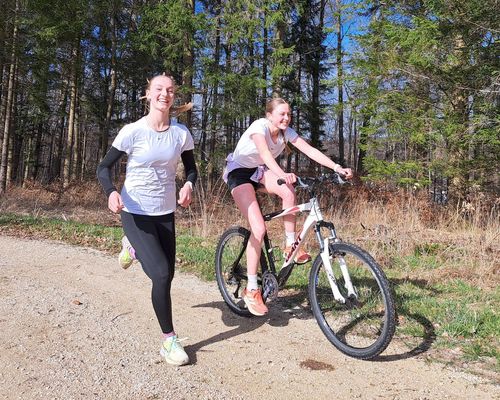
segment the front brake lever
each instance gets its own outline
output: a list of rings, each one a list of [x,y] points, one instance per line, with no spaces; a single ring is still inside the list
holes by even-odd
[[[300,187],[305,188],[309,187],[309,185],[303,181],[300,177],[297,176],[297,180],[300,186]]]
[[[334,177],[333,181],[338,184],[340,185],[349,184],[353,185],[351,184],[353,183],[348,180],[344,178],[346,177],[342,175],[337,172],[335,172],[333,176]]]

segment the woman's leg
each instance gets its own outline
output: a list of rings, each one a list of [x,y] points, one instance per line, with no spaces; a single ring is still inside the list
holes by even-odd
[[[167,258],[168,263],[170,280],[172,281],[175,271],[176,244],[175,229],[175,215],[176,214],[173,213],[162,216],[157,226],[159,234],[160,239],[160,243]]]
[[[266,170],[260,182],[264,185],[267,192],[269,193],[278,195],[282,200],[282,205],[284,209],[286,208],[293,207],[296,203],[295,188],[291,185],[278,185],[277,181],[279,177],[275,173],[270,170]],[[295,214],[291,214],[283,217],[284,222],[285,232],[292,233],[292,231],[295,235],[296,223],[296,218]]]
[[[231,193],[241,213],[249,223],[251,233],[246,252],[247,256],[247,267],[249,275],[256,275],[260,258],[262,243],[266,230],[263,217],[258,203],[256,197],[254,186],[249,183],[245,183],[234,188]]]
[[[264,303],[261,292],[258,288],[257,281],[257,272],[261,253],[262,243],[266,230],[263,217],[258,203],[256,198],[255,189],[251,183],[244,183],[234,188],[231,193],[238,207],[249,223],[251,232],[246,251],[247,257],[247,271],[248,279],[247,286],[242,293],[242,297],[249,311],[253,314],[259,316],[263,316],[268,312],[268,308]]]
[[[266,170],[260,182],[264,185],[267,192],[278,195],[282,200],[282,204],[284,209],[292,207],[296,204],[295,188],[291,185],[277,185],[278,176],[270,170]],[[292,245],[296,239],[296,218],[295,214],[291,214],[284,217],[285,237],[285,253],[287,254],[292,250]],[[295,257],[295,262],[302,264],[311,260],[311,256],[301,247],[298,251]]]
[[[172,278],[174,272],[175,250],[175,241],[174,232],[170,233],[167,236],[162,225],[169,224],[173,225],[173,214],[169,214],[161,217],[136,215],[122,212],[121,216],[123,228],[125,233],[135,250],[137,259],[139,260],[145,273],[152,280],[152,289],[151,296],[154,310],[163,333],[169,333],[174,331],[172,319],[172,308],[170,292]]]

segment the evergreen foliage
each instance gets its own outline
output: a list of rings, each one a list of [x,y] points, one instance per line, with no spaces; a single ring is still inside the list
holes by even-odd
[[[264,103],[272,96],[282,96],[292,104],[293,126],[300,135],[368,180],[412,188],[432,187],[436,181],[449,182],[450,198],[464,199],[476,190],[498,192],[500,156],[500,80],[499,21],[494,0],[460,2],[455,0],[398,1],[286,0],[151,0],[74,1],[6,0],[0,20],[0,140],[1,158],[0,189],[34,180],[44,182],[61,181],[66,185],[85,179],[94,179],[95,168],[120,127],[142,116],[146,107],[140,100],[149,77],[164,72],[172,74],[179,85],[179,102],[194,101],[194,112],[180,117],[194,133],[204,183],[210,188],[221,174],[225,157],[252,120],[264,115]],[[287,168],[303,173],[311,166],[298,156],[287,158]]]

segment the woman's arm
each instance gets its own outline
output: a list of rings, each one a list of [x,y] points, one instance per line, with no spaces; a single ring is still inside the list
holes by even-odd
[[[194,150],[188,150],[181,153],[181,159],[183,163],[186,177],[186,181],[189,182],[194,186],[198,177],[198,173],[195,161],[194,154]]]
[[[186,181],[183,187],[180,189],[179,194],[178,204],[183,207],[187,207],[191,203],[192,199],[192,192],[197,179],[198,174],[194,156],[193,150],[188,150],[181,153],[181,158],[184,166],[186,177]]]
[[[97,177],[108,198],[108,208],[115,213],[119,213],[124,207],[121,197],[113,183],[111,177],[111,167],[126,153],[115,148],[116,147],[111,147],[107,154],[98,166],[97,171]]]
[[[303,139],[301,137],[297,137],[292,143],[295,147],[307,156],[318,163],[331,169],[334,171],[343,175],[348,179],[352,178],[352,170],[349,168],[344,168],[340,165],[336,163],[323,153],[319,150],[315,148],[308,143]]]
[[[97,168],[97,177],[108,198],[112,192],[117,191],[116,187],[113,184],[111,177],[111,167],[126,153],[115,148],[116,147],[111,147]]]
[[[255,134],[251,136],[256,146],[258,151],[266,166],[274,173],[280,178],[284,180],[286,184],[293,184],[296,180],[296,175],[293,173],[285,173],[279,165],[274,158],[268,147],[266,140],[264,136],[259,134]]]
[[[259,154],[267,167],[278,176],[284,175],[285,173],[276,161],[273,156],[268,147],[265,136],[258,134],[253,134],[251,137],[255,144]]]

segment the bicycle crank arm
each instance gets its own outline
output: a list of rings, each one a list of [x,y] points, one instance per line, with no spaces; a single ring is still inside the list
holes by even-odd
[[[331,264],[329,256],[329,239],[325,237],[323,250],[321,253],[321,257],[327,273],[327,277],[331,287],[333,296],[334,296],[335,300],[341,303],[345,304],[346,300],[340,292],[333,273]]]

